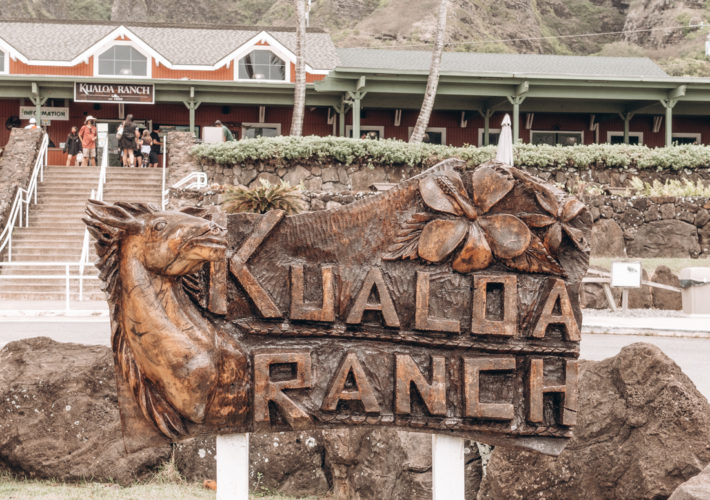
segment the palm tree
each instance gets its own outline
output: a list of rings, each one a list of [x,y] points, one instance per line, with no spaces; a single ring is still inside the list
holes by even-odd
[[[295,0],[297,18],[296,41],[296,54],[295,77],[294,100],[294,106],[290,131],[290,136],[301,136],[303,125],[305,108],[306,86],[305,63],[306,14],[306,0]]]
[[[435,43],[424,98],[418,118],[409,141],[411,143],[419,143],[423,140],[433,107],[437,91],[446,27],[446,23],[448,0],[441,0],[438,19]]]

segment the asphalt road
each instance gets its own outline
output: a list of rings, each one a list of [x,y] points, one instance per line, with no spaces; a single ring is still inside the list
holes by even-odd
[[[710,339],[630,335],[583,334],[581,346],[581,358],[591,360],[601,360],[615,355],[622,347],[637,342],[648,342],[656,345],[678,364],[696,385],[700,392],[710,400]],[[59,318],[54,321],[30,321],[26,320],[10,321],[5,320],[0,323],[0,348],[10,341],[37,336],[47,336],[59,341],[110,346],[110,330],[107,320],[93,320],[75,321]]]

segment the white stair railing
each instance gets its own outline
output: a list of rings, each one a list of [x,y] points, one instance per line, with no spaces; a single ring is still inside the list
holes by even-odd
[[[92,189],[90,198],[103,202],[103,197],[104,185],[106,181],[106,175],[108,164],[108,139],[106,133],[100,133],[99,138],[99,145],[103,148],[102,152],[98,183],[96,190]],[[86,265],[89,265],[90,247],[91,238],[87,228],[85,228],[82,246],[82,250],[79,262],[79,301],[83,301],[83,291],[84,269]]]
[[[47,164],[47,154],[49,139],[47,134],[44,134],[30,178],[27,188],[18,187],[6,224],[0,236],[0,256],[6,248],[7,250],[7,260],[9,263],[12,259],[12,234],[15,227],[27,227],[29,223],[29,212],[31,204],[37,204],[37,188],[38,182],[43,182],[44,169]]]

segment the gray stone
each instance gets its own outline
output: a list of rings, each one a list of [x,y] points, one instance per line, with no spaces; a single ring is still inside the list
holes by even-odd
[[[698,230],[699,240],[702,253],[706,255],[710,254],[710,221],[703,226],[703,227]]]
[[[681,293],[668,290],[664,290],[659,288],[652,288],[653,307],[658,309],[677,310],[682,310],[682,300]],[[680,279],[666,266],[662,265],[657,267],[653,274],[652,281],[658,283],[676,287],[680,287]]]
[[[310,208],[312,211],[321,210],[325,209],[325,203],[321,200],[317,198],[313,198],[310,203]]]
[[[573,438],[558,458],[499,446],[494,450],[479,492],[479,499],[533,499],[562,500],[582,498],[597,499],[665,499],[683,482],[700,472],[710,460],[710,405],[675,363],[658,348],[648,344],[638,343],[623,348],[618,355],[600,362],[583,362],[579,383],[579,410]]]
[[[307,179],[311,175],[310,171],[303,167],[299,165],[292,169],[287,173],[283,177],[284,181],[288,182],[292,186],[296,186],[300,184]]]
[[[664,203],[659,207],[660,215],[661,219],[674,219],[676,214],[675,204],[669,203]]]
[[[27,188],[42,138],[40,129],[13,129],[0,157],[0,227],[4,229],[18,187]]]
[[[8,343],[0,352],[0,468],[4,467],[26,476],[70,481],[86,479],[103,482],[116,481],[124,484],[131,483],[154,472],[170,456],[170,446],[143,449],[129,454],[125,450],[118,408],[114,369],[113,354],[108,347],[55,342],[45,336]]]
[[[700,253],[701,249],[698,239],[698,231],[695,226],[678,220],[662,220],[645,224],[640,227],[633,240],[627,244],[627,254],[631,257],[697,257]]]
[[[333,182],[338,182],[339,178],[338,174],[338,170],[334,167],[330,167],[322,170],[321,176],[324,183]]]
[[[346,186],[350,186],[351,184],[350,179],[347,172],[346,173],[346,169],[342,167],[338,167],[337,170],[338,170],[338,174],[339,182],[344,185]]]
[[[669,498],[669,500],[706,500],[710,499],[710,466],[707,466],[701,473],[693,477],[679,486],[678,487]]]
[[[304,186],[307,191],[316,192],[321,191],[322,185],[322,181],[320,177],[311,177],[304,182]]]
[[[638,288],[633,288],[629,290],[629,308],[634,309],[647,309],[653,307],[653,301],[651,287],[643,285]],[[642,281],[648,281],[648,272],[644,269],[642,271]]]
[[[261,180],[269,181],[268,182],[273,185],[278,185],[281,183],[281,179],[277,176],[275,174],[266,172],[262,172],[249,184],[249,188],[259,187],[262,185]]]
[[[351,175],[352,189],[354,191],[368,191],[373,183],[386,182],[387,176],[383,167],[376,167],[374,168],[365,168],[356,172]]]
[[[257,177],[258,173],[255,169],[246,169],[235,167],[235,184],[248,185]]]
[[[590,238],[591,252],[592,256],[601,256],[624,257],[626,253],[624,245],[624,235],[622,230],[618,223],[612,219],[601,219],[593,224],[592,231]]]
[[[331,201],[333,200],[326,202],[325,208],[328,210],[337,208],[342,206],[342,204],[336,201]]]
[[[694,223],[697,227],[701,227],[710,222],[710,212],[702,207],[696,214],[695,217]]]

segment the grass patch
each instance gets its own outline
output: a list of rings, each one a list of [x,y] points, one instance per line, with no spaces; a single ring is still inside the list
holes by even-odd
[[[592,257],[590,260],[590,267],[600,268],[609,271],[611,268],[611,263],[618,261],[626,261],[641,262],[643,268],[651,278],[656,268],[662,265],[669,267],[671,271],[677,274],[682,269],[688,267],[710,267],[710,258],[700,258],[696,259],[686,258],[669,258],[665,257],[653,258],[624,258],[602,257]]]

